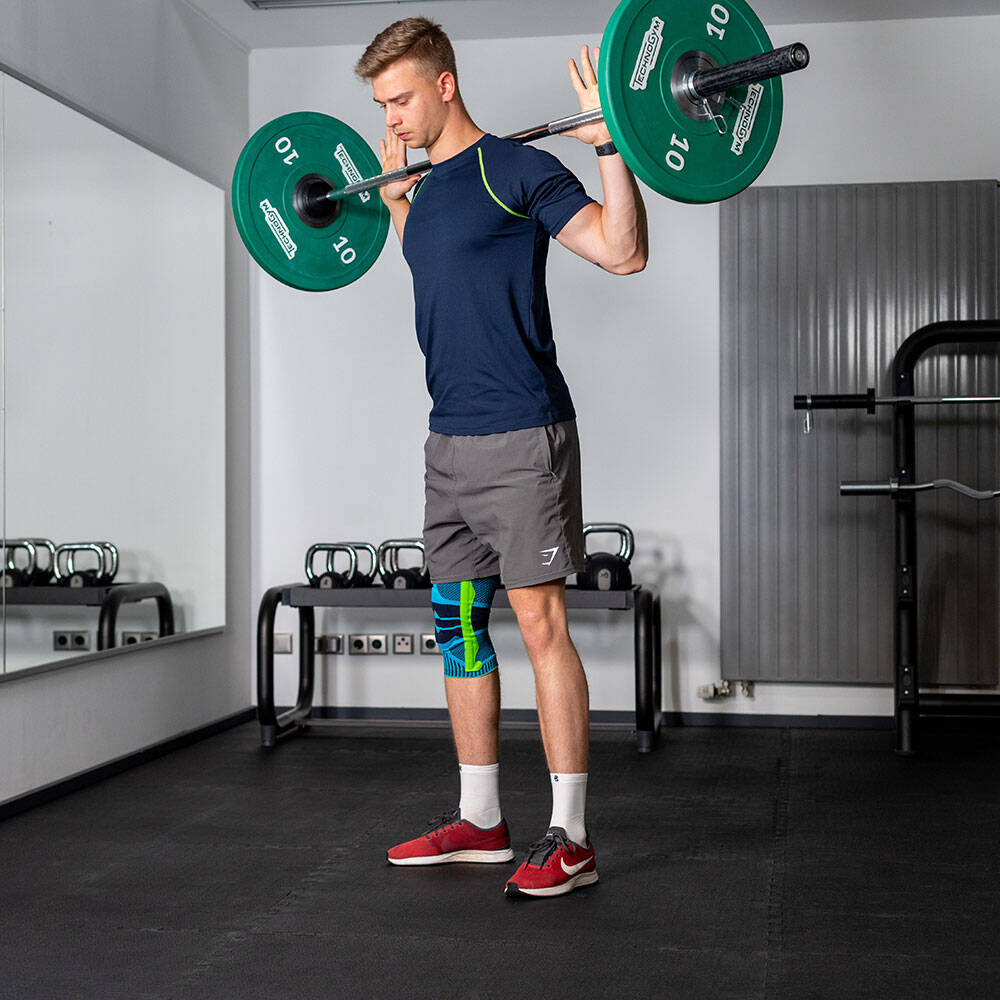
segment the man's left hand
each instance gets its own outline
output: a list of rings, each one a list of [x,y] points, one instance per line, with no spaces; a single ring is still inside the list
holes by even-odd
[[[580,100],[581,112],[601,108],[598,88],[596,67],[599,63],[599,46],[594,46],[594,62],[592,66],[588,45],[581,46],[580,63],[582,74],[574,59],[567,60],[571,82]],[[563,133],[564,135],[577,138],[588,144],[597,146],[612,140],[605,121],[589,124]]]

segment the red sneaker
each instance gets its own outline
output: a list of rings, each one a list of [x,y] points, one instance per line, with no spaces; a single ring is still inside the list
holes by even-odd
[[[427,865],[455,862],[498,863],[512,860],[514,855],[510,845],[509,833],[505,819],[493,828],[485,830],[459,818],[459,810],[455,809],[432,820],[429,828],[422,836],[388,849],[386,856],[389,863],[397,865]]]
[[[570,840],[562,827],[551,827],[543,838],[530,846],[526,860],[506,884],[505,893],[508,897],[527,896],[553,896],[567,893],[578,887],[598,882],[595,854],[592,845],[585,847]]]

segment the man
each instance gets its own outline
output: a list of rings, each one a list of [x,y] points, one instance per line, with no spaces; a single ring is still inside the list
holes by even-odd
[[[549,152],[486,134],[470,117],[461,99],[453,48],[440,26],[422,17],[394,22],[373,40],[355,68],[385,112],[386,137],[379,143],[384,172],[406,164],[406,149],[425,149],[432,166],[428,173],[380,188],[413,276],[417,330],[433,404],[426,450],[426,496],[424,535],[438,641],[444,657],[445,687],[460,769],[460,807],[440,817],[423,836],[391,848],[386,856],[393,865],[510,861],[514,856],[499,800],[499,675],[487,625],[494,591],[503,580],[533,667],[540,726],[554,793],[549,829],[505,885],[507,895],[554,896],[597,881],[596,860],[585,821],[589,731],[587,679],[567,628],[564,579],[584,566],[578,444],[573,403],[557,364],[545,288],[545,263],[550,235],[582,257],[617,275],[642,270],[648,249],[644,207],[634,178],[615,150],[604,122],[565,133],[597,147],[605,204],[589,199],[579,181]],[[584,110],[599,107],[596,73],[583,46],[580,71],[570,59],[570,77]]]

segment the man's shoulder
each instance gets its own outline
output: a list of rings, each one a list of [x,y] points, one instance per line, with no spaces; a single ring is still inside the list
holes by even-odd
[[[523,166],[527,169],[541,167],[550,169],[554,167],[566,169],[559,159],[548,151],[533,145],[495,136],[487,133],[482,140],[485,155],[505,159],[509,162]]]

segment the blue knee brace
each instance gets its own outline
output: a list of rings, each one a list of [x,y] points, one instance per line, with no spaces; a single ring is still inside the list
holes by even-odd
[[[496,654],[488,633],[488,625],[492,603],[500,578],[496,576],[475,580],[433,585],[432,606],[434,611],[436,639],[443,655],[444,676],[473,678],[483,676],[497,669]]]

